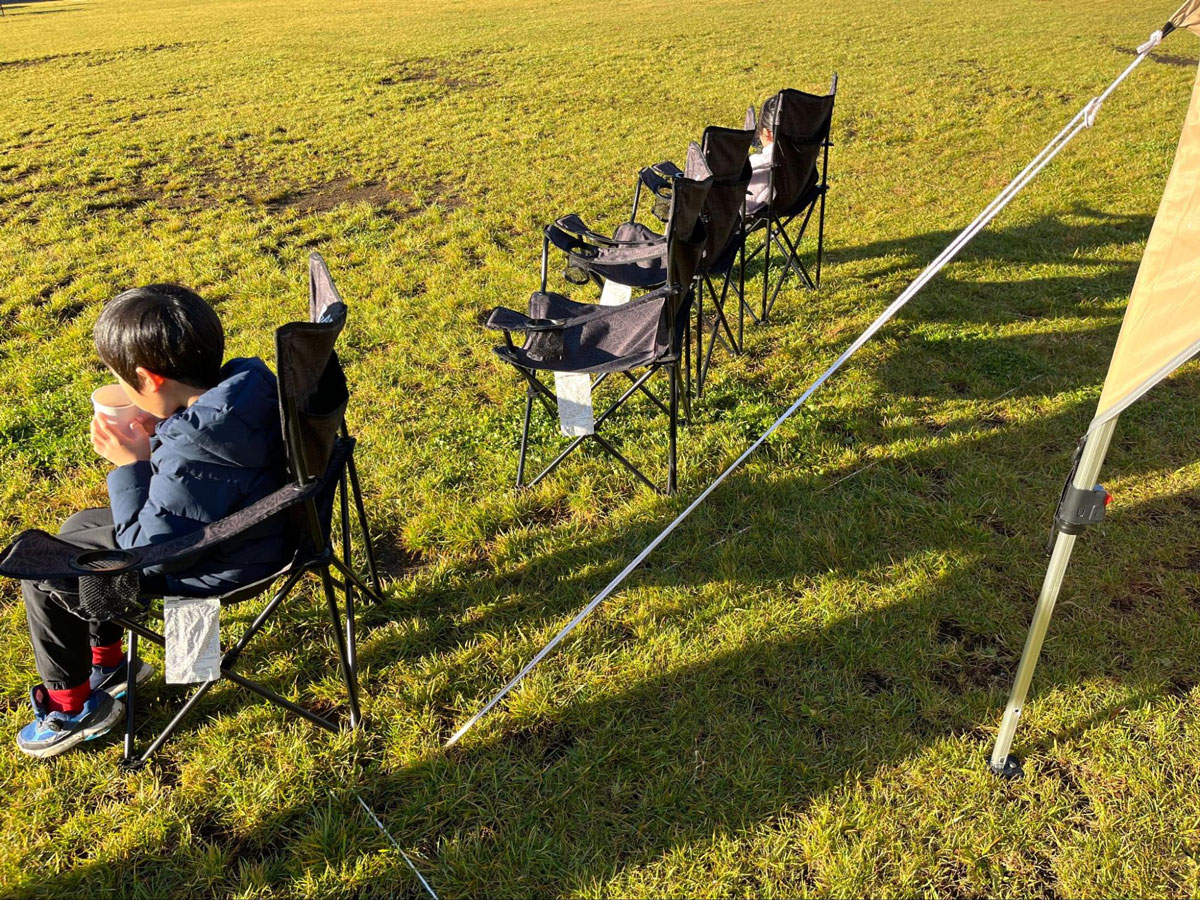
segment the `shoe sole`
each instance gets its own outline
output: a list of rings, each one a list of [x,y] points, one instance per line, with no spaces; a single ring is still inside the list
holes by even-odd
[[[18,749],[25,754],[34,758],[45,759],[61,754],[83,742],[101,737],[109,731],[117,722],[124,712],[124,705],[121,701],[114,699],[110,713],[103,721],[81,729],[62,741],[37,749],[31,749],[18,745]]]
[[[120,700],[126,696],[128,689],[128,680],[112,685],[101,685],[96,689],[107,691],[114,700]],[[139,668],[135,684],[140,684],[154,674],[154,668],[143,661]]]

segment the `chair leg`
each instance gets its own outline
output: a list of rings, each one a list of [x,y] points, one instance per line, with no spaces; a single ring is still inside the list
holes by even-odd
[[[690,367],[687,371],[687,384],[681,387],[683,411],[683,416],[682,420],[685,424],[692,422],[691,385],[690,383],[691,379]]]
[[[534,487],[550,474],[589,437],[593,438],[611,454],[629,468],[653,489],[653,485],[608,442],[599,435],[599,430],[604,421],[611,415],[635,393],[645,390],[644,385],[657,369],[653,365],[644,374],[635,380],[631,386],[613,403],[595,418],[593,424],[593,433],[576,436],[567,447],[528,484],[530,488]],[[604,373],[593,382],[593,390],[607,379],[611,373]],[[661,406],[661,401],[650,395],[650,399]],[[536,383],[531,380],[531,387]]]
[[[373,542],[370,535],[369,526],[356,466],[352,452],[347,461],[347,470],[349,475],[353,498],[358,518],[372,586],[377,596],[381,594],[381,582],[379,577]]]
[[[528,441],[533,400],[533,387],[526,387],[526,401],[525,405],[516,482],[517,489],[523,487],[525,465],[527,456]]]
[[[265,699],[326,730],[336,732],[340,730],[333,722],[308,710],[253,681],[233,671],[222,670],[222,674],[228,680],[257,694]],[[217,683],[209,682],[204,687]]]
[[[739,254],[738,274],[739,278],[738,295],[738,347],[744,350],[745,289],[745,246],[746,236],[743,230]]]
[[[777,224],[773,240],[777,248],[783,256],[785,264],[768,303],[768,311],[772,310],[787,280],[794,272],[809,290],[816,291],[816,285],[801,261],[799,256],[798,247],[788,236],[787,227],[796,217]],[[816,207],[814,203],[809,206],[799,230],[801,240]]]
[[[678,413],[678,380],[677,363],[669,363],[670,376],[669,450],[667,495],[675,494],[677,483],[677,435]]]
[[[195,706],[218,681],[212,680],[202,684],[197,688],[164,729],[138,758],[127,763],[127,768],[138,768],[145,764],[165,743]]]
[[[131,674],[126,695],[126,729],[122,767],[128,770],[140,768],[161,748],[200,701],[217,683],[219,679],[202,683],[140,756],[134,757],[134,707],[136,692],[137,650],[139,636],[163,646],[165,638],[137,622],[120,617],[113,620],[128,631],[127,663]],[[241,653],[306,572],[302,569],[292,572],[238,640],[222,657],[220,669],[222,677],[249,689],[270,701],[328,730],[337,731],[334,723],[290,701],[235,672],[234,668]],[[348,667],[348,654],[341,626],[329,571],[327,567],[321,571],[325,578],[326,593],[335,625],[335,636],[344,675]],[[351,690],[351,721],[355,726],[359,720],[357,682],[355,672]],[[346,565],[344,572],[366,595],[371,592]]]
[[[625,467],[631,474],[652,491],[656,493],[661,493],[660,488],[653,483],[648,477],[631,462],[614,446],[600,434],[595,433],[589,436],[611,456]]]
[[[349,695],[351,728],[358,728],[360,721],[360,711],[356,677],[349,658],[348,650],[340,619],[340,612],[328,566],[321,568],[321,577],[331,620],[334,626],[334,634],[343,675]]]
[[[138,671],[138,634],[131,630],[127,630],[127,655],[126,659],[127,669],[127,686],[125,699],[126,709],[126,717],[122,765],[128,767],[132,765],[134,760],[135,709],[136,695],[136,675]]]
[[[727,305],[728,295],[732,281],[732,271],[728,271],[724,278],[716,307],[718,312],[718,317],[724,336],[728,338],[730,352],[734,355],[740,354],[742,350],[739,337],[735,337],[733,330],[729,322],[727,312]],[[717,296],[717,293],[710,280],[709,284],[710,292]]]
[[[348,579],[345,584],[346,630],[347,656],[352,680],[357,686],[357,663],[356,640],[355,607],[354,592],[351,584]]]
[[[696,280],[695,292],[696,296],[696,325],[697,329],[696,342],[696,394],[698,399],[702,396],[703,384],[704,330],[704,311],[703,306],[704,288],[703,277]],[[690,375],[690,361],[685,361],[688,365]]]
[[[767,303],[769,284],[770,254],[770,250],[772,239],[772,230],[773,220],[768,217],[766,229],[766,236],[764,246],[764,258],[763,281],[761,315],[759,321],[760,324],[766,324],[768,315],[768,307]]]
[[[787,234],[786,227],[780,228],[777,236],[782,242],[777,244],[787,260],[792,271],[803,280],[809,290],[816,290],[817,286],[800,259],[798,245],[802,239],[811,218],[815,206],[810,206],[799,231],[797,242],[793,242]]]
[[[346,615],[346,630],[347,656],[352,674],[356,680],[357,669],[354,610],[354,588],[351,579],[345,579],[344,588]],[[348,479],[344,472],[340,484],[340,490],[342,525],[342,557],[348,567],[352,565],[349,516]]]
[[[692,371],[690,359],[691,347],[691,331],[692,325],[690,317],[685,326],[685,332],[683,340],[683,344],[685,356],[685,361],[684,368],[686,376],[685,383],[685,398],[690,398],[693,390]]]
[[[825,217],[825,212],[827,185],[821,192],[818,232],[818,239],[817,254],[815,268],[815,285],[818,290],[820,287],[821,279]]]
[[[549,238],[543,234],[543,245],[541,257],[540,289],[543,293],[547,290],[548,267],[548,256]]]
[[[331,558],[331,563],[341,572],[345,579],[357,587],[360,592],[367,596],[371,596],[371,590],[353,570],[341,560],[335,556]],[[382,602],[382,598],[375,598],[378,602]]]
[[[787,280],[791,275],[793,270],[787,254],[783,249],[781,243],[778,239],[778,231],[775,237],[776,245],[784,255],[785,264],[779,275],[766,307],[768,314],[773,311],[774,306]]]

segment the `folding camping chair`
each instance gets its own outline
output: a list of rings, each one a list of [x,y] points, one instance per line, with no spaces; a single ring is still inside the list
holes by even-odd
[[[743,321],[740,312],[744,292],[743,265],[736,265],[739,279],[733,281],[734,265],[744,258],[746,233],[744,224],[746,191],[752,175],[748,155],[756,133],[751,122],[745,130],[711,126],[705,129],[700,144],[701,152],[713,178],[704,211],[708,236],[704,252],[695,276],[696,334],[696,394],[701,396],[714,349],[722,342],[732,354],[740,353],[743,345]],[[639,171],[629,223],[636,222],[644,187],[655,195],[654,214],[663,219],[661,211],[670,195],[672,179],[682,173],[674,163],[663,162]],[[731,287],[739,299],[739,316],[736,336],[726,314],[725,303]],[[711,325],[705,326],[704,296],[706,289],[713,301],[714,313]],[[714,285],[714,278],[720,281],[720,290]]]
[[[666,238],[637,220],[644,188],[655,196],[652,212],[660,221],[667,222],[671,193],[677,177],[693,177],[701,160],[713,179],[702,212],[708,237],[694,276],[697,334],[697,394],[701,393],[714,346],[722,339],[733,353],[741,352],[741,326],[736,337],[724,312],[734,264],[744,252],[743,214],[746,189],[751,176],[748,154],[755,131],[711,126],[704,130],[700,144],[689,145],[689,160],[683,169],[668,161],[644,168],[638,173],[629,220],[619,226],[610,239],[589,229],[578,215],[565,216],[546,228],[543,246],[541,291],[546,291],[549,247],[552,243],[567,254],[566,280],[579,284],[592,280],[600,284],[610,281],[635,288],[652,289],[665,283]],[[705,354],[704,297],[705,286],[714,301],[715,317],[709,332],[709,350]],[[685,359],[690,382],[690,343],[685,343]],[[724,280],[720,292],[714,286],[713,277]],[[741,279],[734,290],[742,296]]]
[[[130,550],[84,550],[39,530],[23,531],[0,556],[0,576],[52,582],[68,578],[61,597],[81,618],[114,621],[128,630],[128,671],[136,673],[139,637],[165,647],[164,637],[143,623],[153,601],[164,598],[139,592],[139,573],[149,567],[194,561],[198,556],[275,517],[287,514],[293,554],[275,575],[218,597],[222,607],[244,602],[275,589],[265,607],[221,658],[219,675],[327,730],[338,730],[336,723],[295,703],[235,671],[242,654],[307,572],[319,577],[334,629],[341,671],[347,687],[350,727],[360,725],[354,610],[354,589],[379,602],[379,581],[354,456],[355,440],[348,432],[344,416],[349,397],[346,380],[333,346],[345,325],[347,311],[319,254],[310,256],[310,321],[286,324],[276,331],[279,403],[291,482],[262,500],[200,530],[168,542]],[[140,757],[134,755],[136,679],[129,679],[126,697],[126,725],[123,766],[135,768],[147,762],[219,679],[203,682]],[[350,567],[351,500],[354,506],[372,586],[368,586]],[[334,547],[333,507],[340,503],[341,556]],[[344,627],[335,588],[342,591],[346,602]]]
[[[606,266],[637,265],[656,259],[661,266],[663,286],[625,304],[609,306],[576,302],[561,294],[538,291],[530,299],[528,316],[502,307],[492,310],[485,327],[505,332],[505,344],[494,349],[498,356],[517,370],[527,383],[526,398],[516,486],[523,487],[532,407],[536,398],[553,419],[557,416],[556,395],[538,376],[538,372],[593,374],[592,391],[614,374],[623,375],[633,384],[593,420],[592,432],[578,435],[528,486],[533,486],[552,472],[589,437],[650,489],[658,488],[597,429],[633,395],[644,395],[668,420],[669,432],[667,494],[675,490],[677,478],[676,450],[681,379],[680,361],[692,295],[693,278],[705,246],[706,232],[701,213],[713,180],[695,143],[689,153],[688,175],[674,177],[665,236],[665,254],[658,250],[648,256],[640,246],[599,244],[612,252],[605,254]],[[665,403],[649,389],[647,384],[658,371],[665,371],[669,381],[669,400]],[[586,250],[571,249],[572,257],[594,262],[597,256],[585,256]],[[527,335],[523,347],[514,345],[512,332]]]
[[[787,278],[794,272],[810,291],[819,288],[823,251],[831,124],[838,81],[835,73],[828,95],[819,96],[792,89],[781,90],[771,120],[759,124],[771,129],[775,137],[768,183],[767,200],[747,209],[747,235],[765,229],[764,242],[745,259],[749,263],[761,253],[764,257],[762,301],[760,315],[745,306],[757,323],[766,321]],[[819,220],[814,276],[800,260],[798,249],[815,211]],[[783,254],[785,265],[772,293],[770,289],[771,244]],[[789,236],[787,228],[798,221],[794,236]]]

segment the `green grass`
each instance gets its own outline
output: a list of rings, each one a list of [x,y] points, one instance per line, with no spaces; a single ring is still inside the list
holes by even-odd
[[[1080,106],[1116,74],[1169,8],[1104,0],[799,4],[478,0],[433,5],[407,0],[32,0],[8,4],[0,29],[0,539],[105,501],[104,469],[86,442],[87,393],[104,379],[89,342],[101,304],[125,286],[170,278],[196,287],[219,307],[235,354],[270,354],[272,328],[304,312],[306,253],[319,248],[353,309],[345,349],[367,492],[387,571],[389,602],[361,614],[365,731],[321,734],[228,685],[217,688],[148,770],[124,776],[113,739],[41,765],[0,741],[0,893],[26,895],[419,895],[416,880],[353,800],[366,798],[441,896],[1194,895],[1200,891],[1200,466],[1195,461],[1200,372],[1189,366],[1123,417],[1104,476],[1117,501],[1078,549],[1017,741],[1028,778],[1001,784],[984,767],[1043,569],[1045,532],[1075,438],[1086,429],[1182,123],[1197,53],[1193,36],[1176,35],[1106,104],[1097,124],[644,565],[627,586],[452,753],[439,745],[801,391]],[[637,166],[681,153],[707,123],[738,124],[746,106],[785,84],[820,91],[839,72],[826,283],[819,295],[787,290],[773,325],[750,331],[746,356],[721,360],[682,446],[680,497],[652,496],[598,455],[578,457],[534,492],[512,492],[522,393],[478,322],[493,305],[520,306],[535,285],[542,223],[572,209],[610,227],[623,215]],[[246,670],[308,705],[341,702],[330,634],[310,593],[265,633]],[[16,584],[0,584],[0,731],[11,736],[25,719],[33,671]],[[646,410],[613,423],[635,460],[653,461],[666,439]],[[155,680],[140,703],[152,728],[164,726],[184,694]],[[540,460],[559,443],[539,425]],[[224,625],[235,634],[253,611],[237,611]]]

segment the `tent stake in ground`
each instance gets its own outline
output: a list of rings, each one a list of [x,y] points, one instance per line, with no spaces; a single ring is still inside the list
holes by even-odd
[[[990,763],[993,772],[1009,779],[1022,774],[1021,763],[1009,753],[1041,649],[1078,533],[1103,518],[1108,495],[1096,482],[1120,413],[1200,350],[1200,237],[1195,228],[1200,219],[1200,70],[1173,165],[1132,292],[1097,409],[1056,510],[1054,547]],[[1200,32],[1200,0],[1188,0],[1171,18],[1153,42],[1181,27]]]

